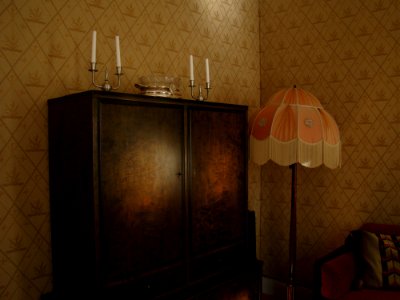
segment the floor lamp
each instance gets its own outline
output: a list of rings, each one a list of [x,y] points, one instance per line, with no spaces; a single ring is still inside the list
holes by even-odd
[[[297,231],[296,227],[297,181],[297,164],[310,168],[318,167],[323,164],[332,169],[339,167],[341,160],[341,147],[339,129],[333,117],[325,111],[317,98],[309,92],[295,86],[293,88],[283,89],[274,94],[252,119],[249,130],[250,148],[250,157],[256,164],[261,165],[271,160],[282,166],[290,166],[292,172],[291,193],[291,206],[289,248],[289,276],[287,286],[287,300],[294,300],[294,295]]]

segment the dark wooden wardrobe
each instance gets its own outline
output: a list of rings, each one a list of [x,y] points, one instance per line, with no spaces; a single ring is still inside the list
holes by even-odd
[[[258,299],[260,290],[260,263],[256,260],[254,214],[247,210],[247,106],[94,91],[88,91],[48,100],[51,225],[54,289],[51,297],[58,299],[180,299],[235,299],[247,293],[249,299]]]

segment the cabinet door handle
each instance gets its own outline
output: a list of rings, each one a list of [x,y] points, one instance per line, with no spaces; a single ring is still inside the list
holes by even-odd
[[[182,172],[179,172],[175,175],[180,176],[184,175],[183,174]]]

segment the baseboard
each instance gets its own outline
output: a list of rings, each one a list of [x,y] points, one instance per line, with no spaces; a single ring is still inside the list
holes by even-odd
[[[278,280],[266,277],[262,277],[262,292],[265,294],[270,295],[274,297],[274,299],[281,300],[287,299],[286,298],[286,283],[279,281]],[[312,299],[312,290],[308,288],[297,286],[295,288],[295,298],[300,299]]]

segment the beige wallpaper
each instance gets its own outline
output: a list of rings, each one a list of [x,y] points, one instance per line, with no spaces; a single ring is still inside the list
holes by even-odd
[[[92,30],[97,30],[98,81],[102,82],[106,65],[112,73],[115,69],[114,36],[120,35],[123,70],[122,85],[119,91],[131,93],[137,91],[134,86],[140,76],[152,74],[167,74],[181,77],[183,84],[183,97],[189,97],[188,82],[189,53],[195,56],[195,75],[198,83],[205,80],[204,59],[209,57],[212,86],[210,101],[246,104],[255,107],[259,105],[260,88],[258,0],[230,0],[33,0],[23,1],[1,0],[0,5],[0,299],[39,299],[40,293],[51,290],[51,257],[49,220],[47,141],[47,99],[85,90],[91,89],[89,67]],[[251,207],[259,207],[254,199],[259,195],[251,191]]]
[[[134,85],[140,76],[151,74],[170,74],[182,77],[184,98],[188,98],[188,56],[192,53],[195,57],[196,79],[204,79],[203,59],[209,57],[212,81],[211,101],[248,104],[251,113],[263,102],[278,89],[296,84],[316,95],[339,124],[343,143],[343,166],[333,171],[323,167],[312,169],[299,168],[298,205],[298,271],[300,284],[309,286],[311,279],[311,264],[315,258],[341,244],[348,231],[368,221],[400,224],[400,151],[400,105],[398,100],[400,77],[400,3],[396,0],[368,1],[324,0],[124,0],[104,1],[30,0],[22,1],[2,0],[0,6],[0,299],[38,299],[40,294],[51,289],[51,254],[49,232],[47,141],[47,99],[92,88],[90,84],[89,64],[92,30],[98,30],[98,78],[104,77],[104,69],[114,70],[114,35],[120,35],[123,70],[121,92],[136,92]],[[287,272],[290,181],[290,170],[270,162],[261,168],[250,163],[249,182],[249,207],[261,212],[259,235],[259,257],[264,260],[264,275],[285,280]]]
[[[261,103],[278,89],[296,84],[317,96],[326,110],[334,116],[340,128],[343,145],[342,151],[343,161],[341,168],[333,171],[325,167],[313,169],[298,167],[298,283],[307,286],[311,285],[313,259],[340,245],[349,231],[358,227],[365,222],[393,223],[400,224],[400,104],[399,100],[400,70],[400,2],[396,0],[351,0],[269,0],[260,2],[261,90]],[[290,188],[291,174],[288,167],[280,167],[269,161],[261,170],[261,258],[265,261],[264,274],[279,279],[288,278],[288,243],[290,208]]]

